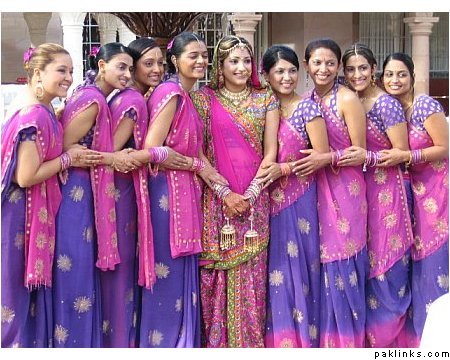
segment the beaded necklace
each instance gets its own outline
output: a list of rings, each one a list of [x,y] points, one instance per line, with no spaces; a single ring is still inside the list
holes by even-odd
[[[223,87],[219,89],[219,93],[225,98],[231,102],[234,106],[239,106],[239,104],[243,101],[247,99],[251,91],[250,87],[246,87],[245,89],[237,93],[232,92],[227,89]]]

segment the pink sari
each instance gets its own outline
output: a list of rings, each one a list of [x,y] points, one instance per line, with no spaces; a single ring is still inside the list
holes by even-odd
[[[26,188],[26,222],[25,226],[27,230],[24,235],[24,253],[25,259],[24,286],[31,289],[42,286],[52,287],[52,271],[55,243],[55,217],[61,202],[61,193],[56,174],[41,183]],[[62,126],[48,109],[41,105],[33,105],[22,109],[10,118],[2,130],[2,197],[10,183],[14,170],[11,166],[16,160],[18,145],[18,136],[21,130],[28,128],[36,128],[37,137],[35,142],[41,163],[51,160],[59,156],[62,151]]]
[[[98,252],[98,256],[96,266],[104,271],[109,270],[114,270],[116,264],[120,263],[120,259],[117,246],[117,236],[116,229],[114,172],[109,166],[103,165],[99,165],[91,168],[90,175],[94,199],[95,221],[97,234]],[[111,116],[109,108],[104,95],[101,90],[94,86],[84,86],[77,89],[75,93],[67,101],[61,120],[64,128],[79,114],[94,103],[98,105],[98,112],[94,126],[94,133],[91,149],[106,152],[113,152],[113,142]]]

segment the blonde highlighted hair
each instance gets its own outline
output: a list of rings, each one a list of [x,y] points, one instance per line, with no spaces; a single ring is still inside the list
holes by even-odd
[[[30,82],[33,76],[35,69],[44,70],[47,65],[54,61],[55,55],[60,54],[65,54],[70,55],[68,51],[58,44],[50,43],[44,43],[33,49],[31,55],[28,60],[25,60],[23,65],[25,70],[27,74],[28,82]]]

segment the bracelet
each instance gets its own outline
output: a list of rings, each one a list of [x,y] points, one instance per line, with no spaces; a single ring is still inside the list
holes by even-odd
[[[377,165],[378,164],[381,157],[381,154],[378,152],[374,152],[367,150],[366,151],[366,155],[364,163],[364,166],[369,166],[373,167]]]
[[[422,149],[416,149],[418,150],[414,150],[410,151],[412,160],[411,163],[412,164],[417,164],[423,162],[423,154]]]
[[[413,160],[412,156],[412,152],[410,150],[409,153],[409,159],[407,163],[406,161],[406,166],[410,166],[411,165]]]
[[[231,193],[231,189],[228,187],[224,185],[221,185],[214,182],[213,189],[219,199],[223,201],[226,196],[230,193]]]
[[[167,147],[163,146],[159,147],[154,147],[148,148],[149,158],[149,162],[155,163],[158,164],[162,163],[167,160],[169,154],[168,149]]]
[[[292,169],[289,163],[280,163],[281,175],[283,176],[287,176],[291,174],[292,170]]]
[[[337,150],[333,152],[331,152],[331,165],[333,166],[337,166],[337,164],[340,160],[343,154],[343,151],[341,150]]]
[[[249,186],[244,193],[244,197],[248,199],[252,205],[255,203],[262,189],[261,185],[257,179],[253,179],[250,184]]]
[[[191,166],[190,170],[196,173],[203,171],[206,166],[205,162],[199,158],[193,157],[193,162]]]
[[[61,153],[60,159],[61,167],[61,171],[64,171],[68,169],[71,165],[71,159],[70,155],[66,152],[65,151],[62,155]]]

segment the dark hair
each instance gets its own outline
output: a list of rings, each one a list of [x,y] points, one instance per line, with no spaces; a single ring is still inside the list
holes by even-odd
[[[185,49],[188,44],[194,41],[201,42],[205,43],[204,39],[199,35],[195,33],[191,32],[182,32],[176,36],[169,42],[166,54],[167,70],[169,75],[176,73],[176,69],[171,59],[172,56],[174,56],[178,59]]]
[[[89,64],[90,70],[87,71],[86,74],[85,84],[93,84],[98,73],[98,63],[101,59],[108,63],[113,57],[119,54],[125,53],[129,55],[134,59],[132,51],[131,52],[129,48],[122,44],[117,42],[114,42],[105,44],[99,48],[98,52],[95,56],[90,54],[89,59]]]
[[[136,63],[144,54],[153,49],[159,46],[155,39],[154,39],[150,37],[141,37],[143,38],[136,39],[130,42],[128,46],[129,49],[133,55],[133,59]]]
[[[344,66],[345,66],[350,57],[353,56],[361,55],[367,60],[371,67],[372,69],[376,64],[377,66],[377,62],[374,55],[370,48],[366,45],[361,43],[356,43],[351,46],[351,47],[344,51],[344,53],[342,57],[342,62]]]
[[[294,50],[286,46],[282,45],[274,45],[266,50],[262,58],[262,70],[268,74],[270,70],[279,60],[284,60],[294,65],[298,70],[300,66],[299,62],[298,57]]]
[[[309,60],[313,51],[320,48],[325,48],[330,50],[334,53],[337,58],[339,64],[341,60],[341,50],[339,46],[335,41],[330,38],[319,38],[321,39],[316,39],[309,42],[305,50],[305,54],[304,58],[306,62],[309,62]]]
[[[403,62],[407,68],[412,79],[412,85],[414,85],[415,80],[414,67],[414,63],[412,59],[408,54],[400,52],[395,52],[387,56],[383,63],[382,75],[380,76],[382,77],[384,76],[384,72],[385,68],[387,65],[391,60],[395,60]]]

